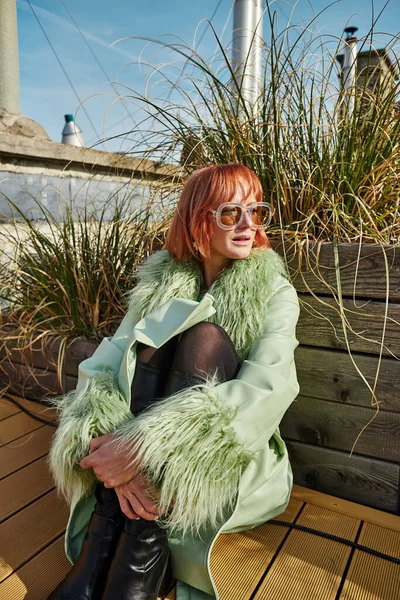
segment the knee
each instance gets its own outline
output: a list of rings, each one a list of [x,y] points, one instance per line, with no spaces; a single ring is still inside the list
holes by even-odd
[[[229,379],[236,373],[239,364],[239,360],[234,345],[226,331],[220,326],[216,324],[204,321],[195,325],[183,333],[177,346],[174,359],[174,368],[178,370],[199,372],[217,376],[222,381]]]
[[[144,363],[149,363],[164,368],[168,368],[172,360],[177,341],[177,338],[173,338],[159,348],[152,347],[139,342],[136,350],[137,360]]]
[[[228,334],[220,325],[205,321],[201,321],[184,332],[180,337],[181,342],[196,342],[196,346],[203,347],[204,350],[208,347],[216,345],[220,346],[222,345],[226,345],[234,347],[232,342]]]
[[[178,347],[182,353],[189,354],[194,358],[202,357],[203,361],[207,356],[209,360],[213,359],[217,363],[225,360],[231,356],[233,360],[237,359],[236,351],[233,343],[226,331],[219,325],[210,322],[202,321],[188,329],[182,335]]]

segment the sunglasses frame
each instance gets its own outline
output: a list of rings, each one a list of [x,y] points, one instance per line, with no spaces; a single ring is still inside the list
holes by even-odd
[[[262,225],[257,225],[252,221],[252,226],[259,230],[263,229],[269,225],[272,219],[273,213],[272,207],[269,203],[265,202],[253,202],[247,205],[246,206],[240,203],[236,202],[227,202],[220,205],[217,210],[210,209],[209,213],[212,213],[216,220],[217,225],[222,229],[227,230],[232,230],[239,226],[243,223],[244,217],[245,212],[249,213],[249,208],[255,205],[258,207],[263,205],[269,209],[269,215],[268,219],[266,223]],[[223,209],[228,206],[233,206],[241,208],[241,215],[239,221],[232,226],[227,226],[222,223],[221,218],[221,214]]]

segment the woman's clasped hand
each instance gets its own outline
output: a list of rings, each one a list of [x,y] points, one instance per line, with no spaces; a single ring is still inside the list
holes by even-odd
[[[129,482],[115,488],[120,504],[121,510],[128,518],[133,519],[143,518],[148,521],[157,519],[158,515],[158,506],[149,493],[149,483],[142,475],[138,475]]]
[[[80,465],[83,469],[92,468],[97,478],[107,488],[114,488],[119,500],[121,510],[128,518],[133,519],[143,518],[147,520],[155,520],[158,515],[158,506],[150,494],[150,484],[140,472],[132,457],[132,452],[127,456],[126,452],[121,451],[113,434],[106,434],[90,440],[90,454],[81,460]]]

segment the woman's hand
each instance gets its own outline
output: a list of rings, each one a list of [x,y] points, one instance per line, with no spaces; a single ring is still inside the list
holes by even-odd
[[[92,439],[90,443],[90,454],[80,461],[80,466],[84,469],[92,468],[98,480],[102,482],[106,488],[115,488],[131,481],[137,475],[139,470],[137,464],[133,465],[135,456],[130,452],[128,457],[123,451],[118,451],[114,434],[107,434]]]
[[[149,493],[150,483],[141,475],[137,475],[129,482],[115,488],[120,503],[121,511],[130,519],[136,519],[140,517],[146,520],[155,520],[158,515],[158,507],[156,502],[151,497]]]

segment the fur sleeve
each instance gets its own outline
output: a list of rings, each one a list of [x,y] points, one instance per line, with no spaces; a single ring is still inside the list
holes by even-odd
[[[121,427],[117,433],[120,445],[127,451],[139,447],[139,452],[136,459],[150,479],[160,489],[158,500],[163,524],[184,533],[189,532],[199,534],[204,525],[216,526],[221,520],[226,509],[233,508],[237,493],[239,481],[242,472],[251,459],[251,455],[237,439],[231,424],[235,416],[235,408],[224,407],[215,394],[215,382],[210,381],[202,386],[188,388],[154,405]]]
[[[49,455],[49,465],[58,489],[70,503],[74,503],[91,489],[96,478],[91,469],[84,470],[79,465],[80,460],[89,454],[89,444],[92,438],[112,432],[130,417],[130,411],[122,398],[112,374],[104,373],[91,378],[87,382],[84,388],[78,392],[74,391],[59,399],[57,409],[60,413],[60,423],[53,438]]]
[[[112,432],[130,417],[129,406],[121,393],[116,379],[125,349],[130,337],[130,326],[126,317],[112,338],[104,338],[93,355],[79,365],[79,376],[76,390],[54,400],[53,403],[59,414],[59,424],[51,444],[49,456],[49,465],[59,491],[73,504],[90,490],[95,480],[92,470],[82,470],[79,465],[80,460],[89,453],[90,440],[103,434]]]

